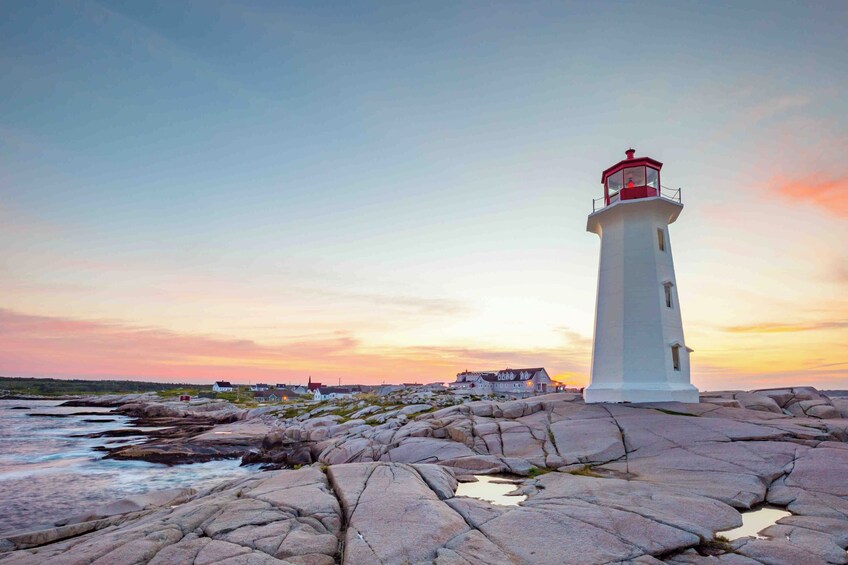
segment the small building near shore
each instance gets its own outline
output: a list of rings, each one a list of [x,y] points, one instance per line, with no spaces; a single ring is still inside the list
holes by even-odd
[[[279,401],[281,397],[277,391],[267,390],[262,391],[258,391],[254,392],[253,396],[254,400],[262,402],[274,402]]]
[[[309,394],[305,387],[287,387],[279,385],[274,391],[278,397],[282,400],[295,399],[299,397],[304,395]],[[300,389],[300,392],[297,390]]]
[[[255,392],[260,391],[265,391],[269,390],[269,385],[261,383],[258,383],[250,386],[250,390]]]
[[[227,381],[217,381],[213,384],[212,389],[215,392],[232,392],[234,389],[233,385]]]
[[[340,398],[350,398],[356,393],[349,388],[341,387],[319,387],[314,390],[314,400],[319,401]]]
[[[516,397],[524,397],[536,394],[543,394],[556,391],[556,386],[544,368],[537,368],[515,369],[508,368],[500,371],[479,371],[473,372],[467,371],[457,374],[456,380],[448,385],[452,391],[462,394],[470,394],[485,395],[492,394]]]

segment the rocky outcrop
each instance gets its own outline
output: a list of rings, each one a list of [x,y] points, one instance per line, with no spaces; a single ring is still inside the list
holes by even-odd
[[[240,564],[288,563],[306,565],[331,565],[338,553],[342,522],[339,504],[323,473],[315,467],[297,471],[261,473],[249,479],[226,484],[177,506],[162,506],[115,517],[94,535],[76,536],[66,531],[67,539],[25,549],[20,536],[7,539],[5,544],[17,549],[0,558],[2,564],[28,564],[63,565],[145,563],[161,565],[180,563],[217,563]],[[77,524],[83,534],[85,525]]]
[[[129,445],[108,450],[107,458],[138,460],[168,464],[190,463],[231,458],[240,458],[260,448],[268,435],[274,430],[273,420],[259,418],[215,426],[208,423],[201,425],[187,417],[178,422],[147,419],[146,423],[158,423],[168,425],[168,430],[149,433],[153,438],[139,445]]]
[[[0,565],[23,563],[296,563],[300,564],[425,563],[443,565],[549,563],[845,563],[848,540],[848,420],[830,417],[815,406],[835,406],[811,389],[782,389],[773,391],[720,393],[697,404],[586,405],[574,395],[557,394],[507,402],[475,402],[438,409],[418,407],[403,415],[399,406],[311,408],[312,416],[278,417],[264,413],[195,434],[189,443],[235,449],[249,444],[257,459],[279,464],[315,464],[296,470],[268,471],[197,494],[171,493],[154,500],[125,501],[93,513],[60,522],[55,529],[0,540]],[[488,473],[511,473],[525,477],[518,487],[528,497],[517,506],[506,507],[454,495],[457,481]],[[785,508],[793,514],[762,532],[763,539],[716,540],[714,535],[742,524],[739,511],[765,502]],[[381,424],[372,417],[391,413]]]
[[[149,439],[140,444],[116,447],[102,447],[97,449],[107,453],[106,458],[137,460],[168,464],[194,463],[218,459],[239,458],[260,446],[265,436],[269,433],[276,418],[256,416],[247,422],[248,411],[234,406],[230,402],[206,399],[196,399],[189,402],[180,402],[160,398],[153,394],[109,395],[78,399],[64,403],[65,406],[85,406],[114,407],[113,412],[131,417],[131,427],[85,435],[92,438],[144,435]],[[147,428],[139,431],[138,427]]]
[[[448,469],[439,466],[384,463],[334,465],[325,475],[317,468],[262,473],[250,479],[226,484],[181,504],[145,509],[137,505],[126,507],[130,513],[102,528],[100,532],[26,548],[19,537],[7,540],[17,548],[0,559],[2,565],[37,562],[46,564],[121,563],[297,563],[301,564],[432,563],[596,563],[630,559],[686,548],[712,537],[714,531],[739,524],[739,514],[728,505],[699,496],[664,493],[660,487],[644,484],[634,486],[623,480],[590,478],[555,472],[526,484],[530,496],[523,507],[500,507],[478,500],[453,497],[457,483]]]
[[[260,473],[248,479],[228,483],[184,501],[170,499],[162,506],[128,505],[126,513],[53,530],[3,540],[8,552],[0,556],[0,565],[13,565],[36,562],[45,564],[200,563],[366,564],[371,563],[501,564],[562,563],[844,563],[844,548],[848,543],[847,517],[826,517],[796,508],[797,513],[765,531],[766,539],[745,538],[726,545],[726,552],[706,551],[716,532],[741,525],[740,514],[731,506],[715,498],[650,482],[553,472],[524,482],[522,489],[528,498],[518,506],[498,506],[479,500],[454,496],[457,483],[449,467],[374,462],[335,465],[323,472],[317,467]],[[844,484],[822,477],[814,470],[834,453],[821,453],[783,478],[800,492],[808,489],[844,500]]]

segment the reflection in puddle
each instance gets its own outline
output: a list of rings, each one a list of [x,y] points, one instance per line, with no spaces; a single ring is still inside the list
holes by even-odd
[[[731,541],[743,537],[756,537],[760,539],[765,539],[764,536],[758,536],[759,532],[770,526],[775,524],[778,520],[792,515],[791,513],[781,509],[769,507],[762,508],[742,513],[743,525],[734,529],[721,532],[717,532],[717,534],[725,537]]]
[[[487,501],[497,505],[509,506],[516,505],[527,498],[526,495],[506,496],[506,494],[514,490],[518,485],[515,483],[496,476],[476,475],[477,482],[460,483],[454,495],[458,496],[471,497]]]

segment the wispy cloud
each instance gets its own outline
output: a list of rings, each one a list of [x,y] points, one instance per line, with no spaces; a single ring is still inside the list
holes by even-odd
[[[582,348],[589,349],[592,345],[592,338],[584,335],[566,326],[562,326],[555,328],[555,331],[565,338],[566,342],[570,347]]]
[[[834,367],[841,366],[848,366],[848,361],[844,361],[842,362],[830,363],[815,365],[810,367],[810,369],[817,369]]]
[[[826,321],[804,323],[791,323],[769,322],[747,325],[738,325],[725,327],[724,330],[733,333],[755,333],[759,334],[770,333],[780,333],[801,332],[823,330],[848,328],[848,321],[842,320]]]
[[[459,301],[450,299],[405,295],[334,291],[324,289],[300,287],[296,290],[304,295],[331,298],[336,301],[346,301],[380,307],[385,307],[400,310],[412,314],[439,316],[446,315],[462,315],[470,313],[472,309],[469,304]]]

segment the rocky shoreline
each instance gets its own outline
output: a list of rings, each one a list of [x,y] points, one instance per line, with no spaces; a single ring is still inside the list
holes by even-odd
[[[53,529],[10,536],[0,542],[0,563],[113,563],[284,563],[305,565],[383,563],[436,563],[442,565],[541,563],[848,563],[848,399],[831,399],[810,388],[705,393],[700,404],[585,405],[577,395],[562,393],[505,402],[486,400],[454,405],[454,400],[437,395],[244,409],[220,402],[189,404],[139,398],[101,399],[146,425],[165,424],[181,430],[110,452],[108,456],[179,462],[201,457],[234,457],[292,469],[265,471],[197,493],[183,489],[120,501],[88,515],[62,520]],[[513,475],[526,499],[514,507],[454,495],[457,482],[493,473]],[[762,532],[763,537],[726,540],[715,534],[742,525],[742,512],[767,502],[792,513]]]

